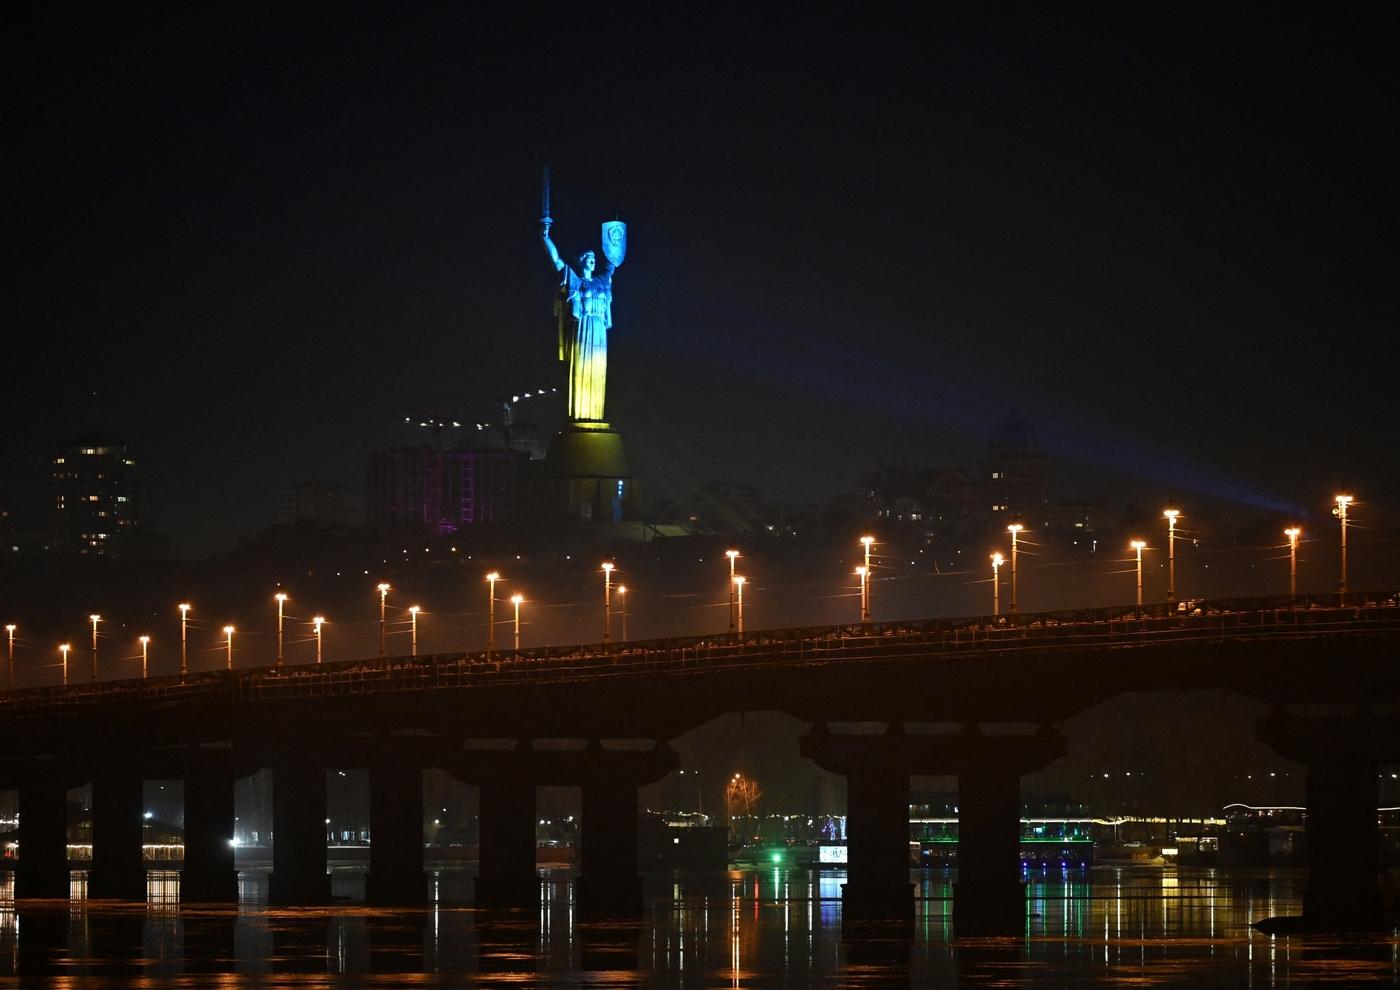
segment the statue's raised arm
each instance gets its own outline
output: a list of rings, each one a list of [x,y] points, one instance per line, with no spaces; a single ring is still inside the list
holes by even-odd
[[[561,271],[564,267],[564,263],[561,258],[555,245],[550,236],[551,223],[546,222],[541,225],[541,239],[544,246],[556,271]]]

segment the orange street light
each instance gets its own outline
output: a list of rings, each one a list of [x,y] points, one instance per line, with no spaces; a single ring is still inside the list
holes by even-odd
[[[92,673],[91,677],[94,682],[98,679],[98,624],[101,620],[100,614],[92,614],[88,617],[92,625]]]
[[[284,661],[284,604],[289,595],[279,592],[273,596],[277,603],[277,649],[276,664],[281,665]]]
[[[1295,526],[1284,529],[1284,535],[1289,539],[1290,558],[1289,581],[1289,597],[1297,597],[1297,553],[1298,541],[1302,531],[1300,527]]]
[[[492,571],[485,576],[488,586],[488,632],[487,653],[488,659],[495,647],[494,620],[495,586],[500,577],[498,572]]]
[[[181,614],[181,661],[180,672],[182,676],[188,673],[187,650],[187,637],[188,615],[192,607],[189,603],[182,603],[177,606]]]
[[[226,636],[226,665],[228,670],[233,670],[233,636],[235,629],[233,625],[227,625],[222,628]]]
[[[1005,558],[998,552],[994,552],[990,556],[993,574],[993,616],[999,616],[1000,607],[999,582],[999,568],[1003,563]]]
[[[868,569],[862,565],[855,568],[855,573],[858,577],[859,584],[861,621],[864,622],[866,611],[866,602]]]
[[[150,640],[150,636],[144,635],[139,637],[139,642],[141,646],[142,672],[142,679],[148,678],[148,647]]]
[[[1025,527],[1019,523],[1012,523],[1006,528],[1011,535],[1011,559],[1010,599],[1009,612],[1016,613],[1018,609],[1018,535]]]
[[[378,654],[381,659],[385,656],[386,642],[386,622],[387,594],[391,587],[388,583],[381,582],[376,587],[380,594],[379,642],[379,650]]]
[[[1334,499],[1336,506],[1333,510],[1333,514],[1340,520],[1340,571],[1339,602],[1341,604],[1347,591],[1347,544],[1348,508],[1354,501],[1354,497],[1348,494],[1337,494]]]
[[[15,624],[6,624],[5,629],[7,634],[8,652],[8,685],[9,689],[13,689],[14,685],[14,672],[15,634],[17,627]]]
[[[747,579],[741,575],[736,575],[733,580],[737,593],[736,602],[737,606],[736,615],[736,629],[739,636],[743,636],[743,589]]]
[[[1169,564],[1167,598],[1169,604],[1176,600],[1175,565],[1174,547],[1176,522],[1181,514],[1179,510],[1171,506],[1163,511],[1163,515],[1168,524]]]
[[[864,590],[862,601],[862,623],[869,623],[871,616],[871,598],[873,575],[871,559],[871,550],[875,540],[873,536],[865,535],[860,538],[860,542],[863,546],[865,571]]]
[[[70,644],[65,643],[58,646],[62,656],[63,680],[63,684],[67,685],[69,681],[68,655],[71,648]]]
[[[312,619],[315,640],[316,644],[316,663],[321,665],[323,658],[323,635],[322,628],[326,620],[321,616],[317,616]]]
[[[521,630],[520,607],[524,600],[523,595],[518,593],[513,595],[510,599],[514,607],[514,648],[517,653],[520,649],[520,634]]]
[[[411,622],[411,654],[414,658],[418,655],[417,626],[417,619],[418,615],[421,610],[419,606],[413,604],[408,610],[410,614]]]
[[[627,603],[626,599],[627,589],[625,585],[619,585],[617,591],[619,597],[622,632],[621,638],[625,643],[628,639],[627,622]]]
[[[729,631],[732,635],[736,631],[735,590],[734,578],[736,573],[736,561],[741,553],[736,549],[728,549],[725,554],[729,562],[729,585],[728,589],[729,597]]]
[[[604,589],[605,621],[603,642],[608,643],[611,639],[611,575],[615,565],[611,562],[604,562],[601,567],[604,574]]]
[[[1146,545],[1145,541],[1135,539],[1130,542],[1130,547],[1136,551],[1136,605],[1140,615],[1143,604],[1143,560],[1142,553]]]

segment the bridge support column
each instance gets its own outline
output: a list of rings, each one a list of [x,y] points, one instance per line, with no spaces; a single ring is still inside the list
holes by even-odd
[[[909,852],[909,764],[908,739],[899,725],[894,723],[884,735],[833,735],[821,724],[801,740],[801,753],[823,768],[847,776],[847,805],[848,879],[842,890],[842,929],[850,929],[873,923],[912,924],[914,911]]]
[[[121,764],[98,767],[92,782],[92,863],[88,880],[88,896],[92,898],[115,898],[146,901],[146,869],[143,857],[144,811],[142,775],[134,765]]]
[[[19,791],[19,855],[15,872],[15,898],[69,898],[71,881],[68,859],[67,782],[55,773],[46,770],[38,771],[22,782]]]
[[[269,904],[282,906],[324,904],[330,902],[330,879],[327,873],[326,826],[327,793],[325,771],[319,764],[289,763],[274,767],[273,794],[273,872],[269,882]]]
[[[181,902],[236,902],[238,898],[238,881],[233,843],[235,810],[233,775],[222,768],[200,767],[184,778],[184,856],[180,882]]]
[[[479,907],[502,908],[530,908],[539,906],[540,882],[536,869],[536,786],[533,776],[526,774],[493,776],[481,782],[479,792],[479,872],[475,887],[475,905]]]
[[[427,881],[424,873],[423,794],[422,771],[415,761],[393,761],[391,750],[370,766],[370,870],[366,879],[366,901],[374,905],[414,906],[426,903]]]
[[[1306,824],[1309,875],[1300,928],[1316,931],[1376,930],[1387,927],[1379,885],[1379,852],[1377,763],[1400,762],[1400,719],[1363,714],[1345,718],[1296,718],[1277,710],[1260,722],[1259,738],[1285,757],[1307,763]]]
[[[575,887],[580,915],[586,918],[613,917],[637,917],[642,910],[642,885],[638,861],[638,788],[656,781],[680,766],[677,755],[666,743],[658,743],[650,750],[606,750],[594,739],[583,752],[581,765],[582,829],[581,870]]]
[[[1026,892],[1021,877],[1020,840],[1021,801],[1020,776],[1043,768],[1067,752],[1067,740],[1045,727],[1030,735],[983,735],[974,723],[955,738],[957,750],[954,766],[959,779],[958,792],[959,837],[958,844],[958,877],[954,889],[954,927],[960,935],[1022,934],[1026,925]]]

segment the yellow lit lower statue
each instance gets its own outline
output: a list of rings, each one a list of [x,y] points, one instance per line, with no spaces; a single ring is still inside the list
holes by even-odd
[[[577,260],[577,270],[564,262],[550,236],[551,221],[546,217],[542,222],[541,239],[551,260],[561,277],[555,308],[559,329],[559,358],[568,365],[567,409],[570,420],[602,422],[604,418],[608,333],[611,327],[612,277],[626,253],[626,225],[615,221],[603,224],[603,248],[606,260],[602,273],[596,273],[597,260],[594,251],[585,251]]]

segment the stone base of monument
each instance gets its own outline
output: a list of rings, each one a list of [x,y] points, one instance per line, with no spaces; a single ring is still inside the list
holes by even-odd
[[[547,452],[545,467],[555,489],[555,502],[559,511],[572,519],[584,521],[617,521],[621,519],[626,486],[631,476],[620,434],[607,423],[599,421],[578,421],[570,423],[554,437]]]

